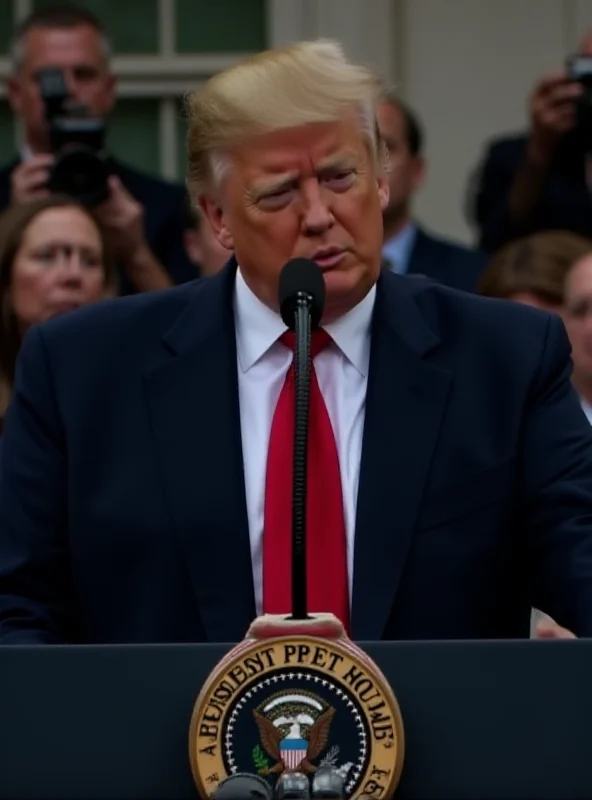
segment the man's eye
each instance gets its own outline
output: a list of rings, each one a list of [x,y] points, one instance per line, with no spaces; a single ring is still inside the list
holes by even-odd
[[[264,195],[259,199],[259,204],[269,207],[278,206],[287,202],[291,196],[292,190],[288,188],[284,188]]]
[[[351,170],[344,170],[331,175],[326,178],[326,182],[336,188],[347,188],[353,182],[354,176],[354,172]]]

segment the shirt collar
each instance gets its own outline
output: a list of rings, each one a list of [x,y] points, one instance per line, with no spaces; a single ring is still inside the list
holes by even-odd
[[[246,284],[239,267],[236,273],[234,304],[238,360],[240,369],[245,373],[267,352],[287,329],[280,316],[261,301]],[[377,287],[373,286],[364,299],[345,315],[332,323],[323,326],[344,355],[363,376],[367,376],[370,352],[370,328]]]
[[[409,260],[417,235],[417,228],[414,222],[410,222],[397,234],[384,243],[382,251],[383,257],[393,265],[393,270],[400,274],[406,274],[408,270]]]
[[[592,407],[584,398],[580,396],[580,400],[581,406],[589,422],[592,424]]]

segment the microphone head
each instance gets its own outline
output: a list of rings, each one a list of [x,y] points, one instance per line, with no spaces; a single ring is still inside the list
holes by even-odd
[[[308,778],[304,774],[295,772],[289,773],[287,772],[282,774],[278,780],[276,787],[276,795],[277,800],[310,800],[310,786]]]
[[[312,785],[312,798],[331,798],[334,800],[343,800],[345,794],[344,781],[336,769],[329,767],[319,767],[313,778]]]
[[[278,294],[280,311],[284,323],[292,330],[295,324],[295,313],[299,295],[307,295],[310,303],[311,325],[313,331],[319,324],[323,313],[325,301],[325,286],[322,269],[313,261],[302,257],[288,261],[280,273]]]
[[[256,775],[245,773],[236,773],[221,781],[210,800],[273,800],[272,790],[268,783],[263,779]]]

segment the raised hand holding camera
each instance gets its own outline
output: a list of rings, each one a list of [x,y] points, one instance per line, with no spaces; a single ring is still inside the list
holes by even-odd
[[[51,168],[55,161],[54,154],[40,153],[32,156],[14,169],[11,175],[11,204],[23,204],[49,195],[50,191],[47,185]]]

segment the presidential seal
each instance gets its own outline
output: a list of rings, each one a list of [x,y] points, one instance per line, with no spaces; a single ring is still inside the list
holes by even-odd
[[[299,772],[311,777],[321,767],[332,767],[343,779],[347,798],[391,798],[399,781],[404,757],[404,733],[399,706],[384,676],[368,656],[347,638],[331,640],[291,634],[290,636],[242,642],[218,665],[203,688],[195,705],[190,728],[190,759],[195,783],[202,798],[209,798],[222,780],[236,773],[256,773],[273,787],[278,778],[287,772]]]

